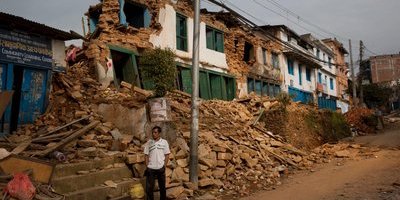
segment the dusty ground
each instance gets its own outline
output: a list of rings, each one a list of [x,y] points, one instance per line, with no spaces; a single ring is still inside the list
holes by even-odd
[[[282,185],[272,190],[259,192],[249,197],[241,198],[244,200],[257,200],[261,199],[288,200],[292,199],[299,200],[354,200],[382,200],[400,200],[400,123],[392,124],[383,131],[376,135],[357,137],[354,142],[355,143],[366,145],[370,147],[378,147],[382,150],[374,153],[375,156],[368,158],[356,158],[352,160],[332,160],[332,162],[317,167],[311,171],[301,171],[284,179]]]

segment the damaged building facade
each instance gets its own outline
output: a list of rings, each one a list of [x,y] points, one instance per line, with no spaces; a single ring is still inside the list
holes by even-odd
[[[194,14],[191,1],[152,1],[104,0],[100,4],[90,7],[88,14],[90,31],[86,54],[92,65],[96,70],[99,80],[105,88],[112,83],[118,85],[122,81],[147,89],[146,80],[142,80],[137,62],[141,53],[147,49],[159,47],[172,49],[176,55],[176,63],[178,71],[178,77],[176,81],[176,88],[187,93],[191,93],[192,87],[191,73],[193,32],[192,31]],[[216,99],[231,100],[237,97],[242,97],[253,91],[260,95],[276,96],[281,90],[280,63],[279,59],[281,52],[280,47],[275,43],[236,22],[232,16],[226,18],[227,13],[214,13],[203,10],[201,15],[200,34],[200,97],[204,99]]]
[[[314,56],[315,56],[322,67],[317,70],[317,84],[318,106],[320,108],[324,108],[334,110],[338,109],[336,104],[337,98],[336,73],[336,69],[334,61],[334,53],[332,49],[320,40],[316,38],[310,34],[306,34],[301,36],[303,39],[313,46],[312,51]]]
[[[300,101],[304,103],[310,103],[315,102],[316,94],[316,70],[322,67],[320,63],[316,61],[312,52],[312,45],[286,26],[284,25],[278,25],[274,26],[264,26],[263,29],[274,34],[278,38],[286,44],[283,52],[281,69],[283,77],[283,85],[282,87],[283,91],[288,92],[292,96],[294,101]]]
[[[0,92],[13,91],[11,103],[5,105],[4,98],[1,106],[7,106],[4,113],[0,118],[0,135],[10,133],[15,130],[20,125],[34,122],[37,117],[44,113],[48,100],[51,76],[53,71],[65,71],[66,64],[65,60],[65,40],[78,39],[78,37],[66,32],[16,16],[4,13],[0,13]]]
[[[332,49],[334,53],[334,61],[335,65],[334,66],[336,69],[336,75],[337,97],[337,108],[339,108],[340,109],[342,113],[346,113],[349,109],[350,103],[350,97],[348,93],[348,66],[346,62],[345,61],[345,57],[348,53],[346,49],[344,48],[342,43],[335,39],[323,39],[322,41]]]
[[[243,97],[254,91],[257,95],[274,97],[283,90],[294,97],[294,101],[300,101],[304,103],[317,103],[320,108],[336,109],[338,93],[335,63],[339,63],[333,49],[309,34],[301,36],[284,25],[264,26],[257,30],[245,25],[231,13],[202,10],[200,28],[200,75],[199,79],[200,97],[204,99],[215,99],[230,100]],[[193,4],[188,0],[172,1],[168,0],[158,1],[130,0],[105,0],[100,3],[91,7],[87,13],[90,30],[86,44],[87,49],[86,56],[90,59],[92,67],[96,69],[99,80],[105,88],[113,83],[117,86],[123,81],[145,89],[150,89],[142,78],[138,65],[140,56],[145,50],[158,47],[172,49],[176,55],[175,59],[178,72],[178,77],[176,81],[176,88],[191,94],[192,86],[191,72],[193,37]]]

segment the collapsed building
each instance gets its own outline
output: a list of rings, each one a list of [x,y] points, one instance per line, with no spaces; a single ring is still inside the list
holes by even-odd
[[[200,27],[200,74],[199,79],[200,97],[204,99],[216,99],[229,100],[242,97],[252,92],[264,96],[274,97],[283,90],[293,96],[295,101],[318,104],[319,108],[327,108],[335,111],[337,107],[338,88],[342,94],[344,85],[337,87],[336,75],[340,68],[334,67],[343,61],[337,61],[336,56],[331,48],[309,34],[301,36],[284,25],[270,26],[264,26],[257,30],[244,24],[233,14],[225,12],[210,12],[202,9]],[[96,69],[99,81],[106,87],[112,83],[118,88],[121,80],[145,89],[151,89],[151,85],[141,75],[139,64],[140,55],[147,49],[159,47],[172,49],[176,54],[176,64],[178,71],[178,77],[175,84],[176,88],[190,94],[192,81],[191,74],[193,33],[191,28],[193,24],[193,10],[191,1],[142,1],[108,0],[91,7],[86,14],[89,19],[90,32],[87,47],[86,55],[91,61],[91,66]],[[346,76],[341,76],[341,83],[345,82]],[[338,51],[342,56],[346,52]]]
[[[44,112],[48,103],[48,98],[50,87],[51,78],[54,71],[65,71],[66,66],[65,57],[65,45],[64,41],[81,38],[79,36],[69,33],[13,15],[0,12],[0,92],[4,92],[2,98],[1,107],[5,107],[5,112],[0,114],[0,135],[10,133],[16,130],[18,126],[31,123]],[[6,91],[13,91],[13,94],[7,95]],[[13,102],[8,105],[7,100]]]
[[[140,59],[140,54],[147,49],[156,47],[169,48],[175,51],[178,76],[176,83],[177,89],[191,94],[191,65],[193,33],[190,29],[193,25],[193,13],[191,1],[121,1],[105,1],[90,8],[87,14],[89,18],[90,38],[86,55],[97,70],[98,78],[105,87],[112,82],[117,86],[122,81],[147,89],[146,81],[141,78],[137,60]],[[214,13],[203,10],[201,15],[200,34],[200,97],[204,99],[216,99],[231,100],[237,97],[241,97],[253,91],[261,95],[274,96],[280,92],[280,68],[277,64],[273,66],[273,57],[277,57],[281,51],[274,42],[246,28],[236,20],[229,13]]]

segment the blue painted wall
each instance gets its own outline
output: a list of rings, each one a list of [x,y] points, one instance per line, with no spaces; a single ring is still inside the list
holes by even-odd
[[[306,92],[293,87],[289,86],[289,96],[290,94],[293,98],[292,100],[296,102],[297,101],[301,101],[303,103],[308,103],[313,101],[313,97],[312,93]]]

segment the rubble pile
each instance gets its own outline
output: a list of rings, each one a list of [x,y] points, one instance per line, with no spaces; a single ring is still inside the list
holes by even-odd
[[[199,140],[199,188],[212,189],[233,194],[245,195],[256,189],[266,188],[279,183],[280,177],[294,169],[311,169],[314,163],[333,157],[336,150],[334,146],[325,146],[312,154],[296,148],[290,144],[281,136],[265,130],[264,122],[259,121],[262,115],[281,108],[281,103],[273,99],[251,95],[246,98],[229,102],[220,100],[202,101],[200,105]],[[54,159],[64,163],[54,153],[60,151],[65,155],[68,162],[77,162],[118,155],[124,157],[127,164],[131,166],[135,177],[143,177],[145,171],[143,145],[147,141],[132,135],[126,135],[120,132],[113,123],[105,121],[96,108],[102,103],[117,104],[131,108],[144,107],[146,98],[152,94],[123,82],[119,90],[111,87],[103,89],[99,83],[95,81],[85,62],[78,62],[65,74],[57,74],[53,81],[53,90],[50,96],[51,101],[48,110],[33,124],[24,127],[0,143],[10,151],[15,154],[38,157],[44,159]],[[176,91],[168,94],[172,110],[173,121],[177,128],[177,139],[171,145],[171,159],[166,169],[168,198],[178,198],[188,196],[193,196],[193,188],[189,181],[189,163],[190,95]],[[289,108],[289,112],[297,112],[300,110]],[[340,151],[351,147],[337,148]]]
[[[346,119],[349,125],[353,126],[359,131],[365,133],[374,133],[375,131],[375,127],[368,124],[367,122],[368,118],[373,117],[374,115],[374,111],[370,109],[366,108],[354,108],[345,114]]]

